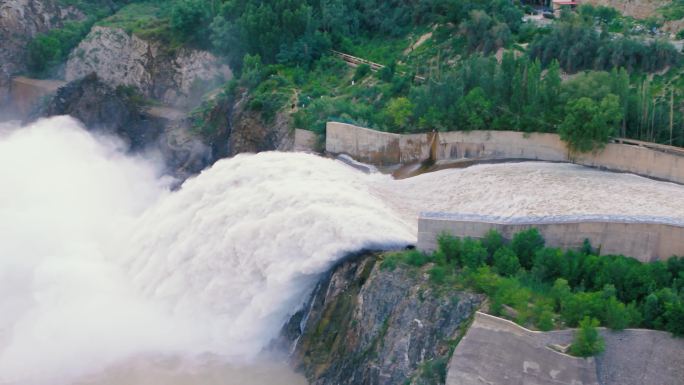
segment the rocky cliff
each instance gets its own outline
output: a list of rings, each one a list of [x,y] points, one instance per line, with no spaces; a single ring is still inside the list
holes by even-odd
[[[32,37],[63,25],[66,20],[79,20],[85,17],[79,10],[71,6],[64,7],[52,0],[3,0],[0,4],[0,45],[0,67],[8,73],[13,74],[24,70],[26,58],[25,51],[27,43]]]
[[[233,156],[239,153],[269,151],[277,150],[284,151],[291,151],[294,147],[294,131],[291,126],[291,113],[285,109],[276,113],[274,118],[268,121],[263,118],[261,113],[250,108],[249,106],[251,98],[249,92],[244,89],[237,89],[232,91],[219,94],[200,108],[192,118],[196,125],[196,129],[211,147],[214,154],[219,157]]]
[[[231,78],[230,68],[220,62],[215,56],[208,52],[186,48],[171,49],[161,43],[143,39],[122,29],[96,26],[70,55],[66,66],[65,77],[67,81],[75,80],[94,72],[104,81],[112,86],[125,85],[137,87],[144,96],[158,100],[166,104],[178,106],[197,105],[203,93]]]
[[[26,47],[31,38],[37,35],[62,26],[65,21],[81,19],[85,17],[79,10],[71,6],[63,7],[53,0],[2,0],[0,4],[0,107],[5,103],[8,96],[10,76],[26,71]]]
[[[54,97],[33,116],[70,115],[82,121],[87,128],[96,132],[116,136],[124,141],[130,151],[153,153],[161,156],[167,168],[167,173],[181,180],[200,171],[215,160],[210,149],[198,135],[192,133],[187,121],[152,113],[146,106],[142,105],[138,96],[123,88],[113,88],[99,79],[94,73],[71,83],[59,89]]]
[[[320,282],[308,304],[284,326],[282,343],[290,349],[292,364],[306,375],[312,385],[353,384],[393,385],[400,384],[443,384],[448,360],[454,347],[482,300],[482,296],[436,286],[431,283],[425,270],[410,269],[399,266],[392,270],[381,267],[376,254],[363,254],[343,262],[331,271],[330,275]]]

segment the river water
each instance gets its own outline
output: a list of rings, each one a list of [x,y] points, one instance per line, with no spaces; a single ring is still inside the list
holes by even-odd
[[[160,176],[154,154],[132,157],[124,155],[116,139],[93,137],[71,119],[58,116],[21,129],[14,123],[0,127],[0,356],[0,384],[190,384],[293,385],[305,383],[281,362],[262,357],[261,351],[278,334],[281,324],[304,303],[320,275],[345,254],[365,248],[398,249],[415,242],[417,213],[424,210],[506,215],[588,214],[662,215],[684,217],[684,187],[629,175],[608,173],[571,165],[536,163],[484,165],[461,170],[446,170],[399,181],[382,174],[365,174],[341,162],[306,154],[280,153],[245,154],[222,160],[171,193],[172,180]]]

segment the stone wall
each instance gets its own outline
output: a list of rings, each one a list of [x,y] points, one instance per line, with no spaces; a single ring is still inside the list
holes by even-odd
[[[450,132],[438,133],[438,140],[434,144],[432,134],[419,134],[401,135],[377,131],[341,123],[329,122],[327,126],[326,151],[333,153],[345,153],[360,161],[377,165],[387,165],[420,161],[428,159],[432,149],[434,160],[456,160],[461,159],[494,160],[512,159],[569,162],[615,171],[631,173],[684,184],[684,156],[640,146],[616,143],[610,143],[600,153],[576,155],[570,154],[562,140],[555,134],[533,133],[529,134],[507,131],[494,131]]]
[[[482,238],[491,229],[496,229],[507,239],[511,239],[516,233],[533,227],[537,228],[545,239],[548,246],[575,249],[580,248],[586,238],[604,255],[619,254],[635,258],[643,262],[666,259],[674,255],[684,255],[684,221],[669,218],[613,216],[586,216],[517,217],[517,218],[461,214],[435,213],[421,213],[418,223],[418,249],[425,251],[432,251],[436,249],[436,238],[443,232],[460,237]]]

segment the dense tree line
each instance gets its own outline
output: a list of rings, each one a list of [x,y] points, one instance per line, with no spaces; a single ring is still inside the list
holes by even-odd
[[[601,70],[609,70],[613,68],[624,68],[631,72],[639,71],[652,72],[678,64],[680,60],[680,55],[670,43],[658,40],[648,41],[642,41],[618,35],[597,32],[592,26],[577,22],[562,22],[554,25],[548,34],[538,35],[530,45],[529,54],[534,59],[539,59],[545,67],[555,60],[559,61],[561,68],[570,73],[588,69]]]
[[[622,256],[598,256],[587,241],[581,250],[563,250],[547,247],[536,228],[516,234],[510,242],[506,242],[499,233],[492,231],[482,240],[459,238],[444,234],[438,238],[438,249],[433,255],[412,251],[387,258],[383,266],[393,268],[399,261],[416,266],[434,263],[430,273],[436,283],[464,284],[487,294],[491,298],[490,311],[496,314],[507,313],[503,306],[513,307],[518,323],[535,325],[543,331],[562,325],[576,328],[586,319],[597,319],[603,326],[619,330],[628,327],[643,327],[668,331],[677,336],[684,336],[684,258],[673,257],[668,260],[645,263]]]

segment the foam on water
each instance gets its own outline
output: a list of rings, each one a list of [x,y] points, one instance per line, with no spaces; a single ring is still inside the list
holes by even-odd
[[[72,119],[60,116],[20,129],[14,124],[0,125],[0,384],[81,384],[212,383],[212,378],[234,380],[250,373],[263,373],[263,369],[243,369],[278,332],[284,321],[303,304],[321,274],[347,253],[366,248],[398,248],[415,241],[416,219],[420,211],[456,212],[505,216],[568,215],[584,214],[647,215],[684,218],[684,187],[629,175],[608,173],[571,165],[534,163],[475,166],[464,170],[447,170],[399,181],[377,174],[366,175],[344,163],[311,155],[287,153],[263,153],[222,160],[170,193],[170,181],[159,177],[154,162],[123,155],[116,140],[92,137]],[[268,370],[261,384],[287,377]]]
[[[302,304],[320,274],[348,252],[368,247],[400,247],[414,240],[413,229],[367,191],[364,175],[338,162],[309,155],[275,154],[246,155],[223,161],[183,185],[180,190],[169,194],[166,182],[157,178],[155,166],[144,160],[123,156],[115,141],[90,136],[74,120],[64,117],[44,120],[30,127],[5,131],[0,140],[0,318],[0,383],[23,384],[68,382],[137,356],[211,356],[232,362],[248,360],[261,350],[291,313]]]

